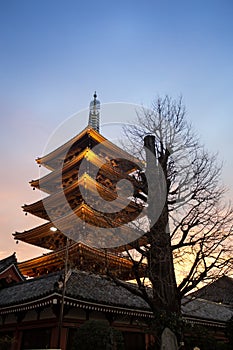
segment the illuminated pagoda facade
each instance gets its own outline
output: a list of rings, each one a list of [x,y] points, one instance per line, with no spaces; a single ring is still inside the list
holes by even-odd
[[[114,275],[124,280],[132,279],[132,262],[126,258],[125,250],[132,247],[132,242],[138,237],[143,244],[142,232],[137,232],[128,225],[132,221],[137,218],[143,208],[142,204],[133,199],[125,203],[125,199],[120,197],[117,192],[125,193],[128,180],[135,185],[136,179],[130,175],[139,169],[141,165],[139,161],[109,141],[99,133],[99,122],[100,104],[95,93],[90,105],[89,124],[83,131],[65,144],[43,157],[36,160],[39,165],[48,168],[51,172],[40,179],[29,182],[34,189],[38,189],[48,194],[47,197],[31,204],[23,206],[24,213],[34,215],[48,222],[24,232],[17,232],[13,235],[17,241],[21,241],[51,250],[52,252],[19,264],[20,271],[26,276],[33,277],[63,269],[67,248],[68,250],[68,262],[70,266],[86,271],[105,274],[107,269]],[[140,192],[140,185],[137,181],[138,192]]]

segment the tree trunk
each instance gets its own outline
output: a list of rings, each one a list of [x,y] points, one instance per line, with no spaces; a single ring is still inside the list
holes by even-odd
[[[153,289],[153,299],[154,311],[165,313],[168,317],[172,313],[180,314],[180,302],[176,283],[171,246],[168,217],[167,192],[167,188],[160,188],[166,186],[167,186],[166,160],[162,159],[163,166],[158,166],[158,161],[155,152],[155,138],[151,135],[147,135],[144,140],[144,144],[146,152],[147,167],[146,172],[147,179],[150,179],[150,187],[148,187],[148,213],[149,219],[153,224],[153,219],[158,209],[158,201],[164,201],[164,205],[161,213],[157,221],[152,225],[148,236],[148,240],[151,247],[148,257],[148,264],[149,276]],[[165,182],[160,180],[162,179],[159,172],[163,171],[163,180],[165,176]]]

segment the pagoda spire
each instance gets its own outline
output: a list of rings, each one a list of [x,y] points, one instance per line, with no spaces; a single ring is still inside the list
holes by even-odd
[[[100,126],[99,127],[100,117],[100,102],[97,98],[96,90],[93,96],[94,98],[90,103],[89,116],[89,120],[88,125],[92,127],[92,128],[98,132],[99,132]]]

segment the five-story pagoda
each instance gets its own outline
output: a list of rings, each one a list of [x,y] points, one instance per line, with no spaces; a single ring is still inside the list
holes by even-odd
[[[146,243],[142,233],[129,224],[138,217],[144,208],[142,202],[136,200],[142,187],[135,174],[142,166],[141,162],[108,140],[99,133],[100,104],[95,93],[90,105],[89,122],[88,126],[76,136],[58,148],[43,157],[36,159],[38,164],[50,170],[48,174],[36,180],[30,182],[31,186],[48,194],[45,198],[31,204],[23,206],[24,213],[29,213],[48,221],[39,226],[23,232],[15,232],[14,238],[21,241],[51,250],[49,253],[18,264],[20,270],[24,275],[32,277],[63,269],[67,255],[70,267],[102,274],[106,274],[107,271],[121,279],[128,280],[133,278],[132,271],[132,263],[124,252],[137,244]],[[134,189],[134,193],[130,198],[127,194],[129,182]],[[146,272],[142,270],[142,275]]]

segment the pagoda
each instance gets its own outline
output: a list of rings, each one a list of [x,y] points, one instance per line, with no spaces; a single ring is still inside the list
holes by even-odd
[[[38,165],[47,168],[50,172],[46,175],[29,183],[34,189],[38,189],[46,193],[47,197],[31,204],[26,204],[22,207],[25,214],[32,214],[48,222],[26,231],[13,233],[16,240],[50,250],[50,252],[17,264],[21,272],[24,276],[34,277],[64,269],[67,256],[70,267],[105,275],[107,271],[113,275],[123,280],[129,280],[133,278],[132,270],[133,264],[127,256],[127,250],[137,245],[145,244],[146,239],[144,233],[138,229],[135,229],[131,223],[139,217],[145,208],[144,202],[138,199],[143,193],[141,183],[136,175],[142,169],[143,165],[140,161],[111,142],[99,133],[100,105],[96,93],[90,104],[89,121],[88,126],[73,138],[48,154],[35,160]],[[134,193],[127,197],[127,186],[130,182]],[[141,275],[145,275],[146,266],[142,266]]]

